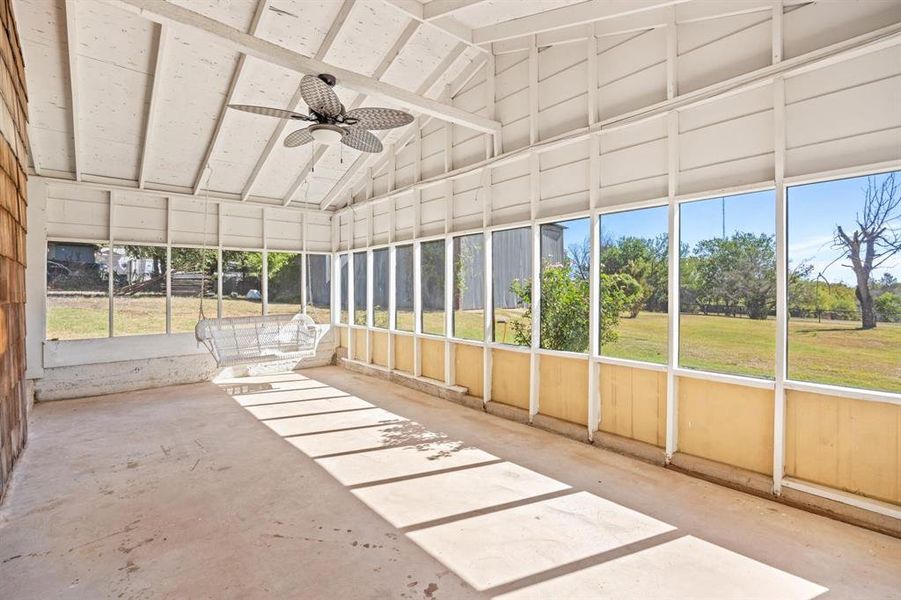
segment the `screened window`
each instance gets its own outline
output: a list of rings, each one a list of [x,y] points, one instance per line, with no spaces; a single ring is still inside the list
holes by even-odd
[[[372,251],[373,269],[373,326],[380,328],[388,328],[389,324],[389,285],[390,277],[389,266],[390,260],[389,249],[384,248]]]
[[[540,290],[540,346],[546,349],[584,353],[588,351],[589,337],[590,290],[589,285],[590,250],[589,218],[585,218],[541,225],[540,232],[541,271]]]
[[[414,331],[414,280],[413,275],[414,257],[412,245],[397,246],[395,253],[395,323],[396,329],[406,331]]]
[[[217,313],[217,284],[218,270],[217,251],[194,248],[180,248],[172,247],[171,252],[171,273],[170,277],[171,293],[171,333],[193,333],[200,313],[200,303],[201,289],[204,289],[204,313],[209,317],[215,317]]]
[[[484,240],[482,234],[475,234],[453,238],[453,336],[461,339],[484,340]]]
[[[367,253],[365,252],[358,252],[353,254],[354,288],[354,324],[363,326],[367,325]]]
[[[114,335],[166,334],[166,286],[167,252],[165,247],[124,245],[113,247],[112,271],[113,275],[113,318]]]
[[[306,312],[316,323],[329,323],[331,319],[330,311],[331,305],[331,258],[326,255],[309,254],[306,258],[307,262],[306,275]]]
[[[773,190],[685,203],[680,206],[680,335],[679,364],[684,367],[726,373],[774,378],[776,281],[775,226],[775,198]]]
[[[901,171],[792,187],[787,190],[788,228],[788,377],[796,380],[901,393],[901,226]]]
[[[269,252],[267,256],[267,271],[268,275],[267,290],[268,314],[298,313],[302,311],[301,282],[302,255],[298,254],[282,252]]]
[[[423,333],[438,335],[445,335],[445,242],[441,240],[421,243],[421,271],[420,275],[421,297],[421,329]]]
[[[492,266],[493,330],[494,342],[521,345],[529,345],[531,336],[531,293],[532,261],[531,250],[532,242],[531,227],[499,231],[492,233]]]
[[[345,324],[349,323],[348,317],[349,307],[349,289],[348,285],[349,277],[349,263],[347,254],[342,254],[339,258],[340,280],[339,279],[340,303],[339,322]]]
[[[667,362],[668,291],[668,207],[657,207],[602,215],[599,222],[600,258],[599,333],[601,355],[663,364]]]
[[[227,250],[222,251],[222,281],[223,317],[253,316],[262,314],[261,277],[262,279],[262,252]]]
[[[46,338],[64,340],[108,337],[109,308],[108,247],[99,244],[55,242],[49,242],[47,249],[47,279]]]

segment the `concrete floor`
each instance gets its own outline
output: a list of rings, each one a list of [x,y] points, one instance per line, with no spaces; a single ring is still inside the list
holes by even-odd
[[[0,598],[296,597],[301,598],[574,598],[812,598],[821,595],[849,598],[901,598],[901,541],[757,498],[335,367],[307,371],[38,405],[34,412],[30,441],[0,513]]]

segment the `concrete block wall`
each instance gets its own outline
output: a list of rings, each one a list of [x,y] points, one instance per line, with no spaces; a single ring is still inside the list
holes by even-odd
[[[0,499],[7,488],[15,462],[24,446],[27,433],[28,396],[25,381],[25,239],[27,227],[26,218],[26,165],[25,134],[27,118],[27,95],[25,86],[24,65],[10,0],[0,0],[0,122]]]

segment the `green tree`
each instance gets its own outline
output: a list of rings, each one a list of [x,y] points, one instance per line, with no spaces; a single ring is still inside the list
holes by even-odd
[[[876,313],[879,318],[886,322],[897,322],[901,321],[901,295],[890,292],[885,292],[875,298],[874,304]]]
[[[742,306],[751,319],[766,319],[775,306],[775,288],[776,282],[774,237],[769,235],[738,232],[729,237],[704,240],[697,244],[694,251],[695,264],[689,270],[696,269],[693,283],[696,287],[697,300],[706,304],[717,304],[722,306],[726,315],[735,316]]]
[[[539,328],[542,346],[551,349],[576,352],[587,352],[589,344],[589,319],[590,291],[588,279],[580,276],[580,271],[573,268],[572,260],[568,256],[563,264],[546,264],[540,273],[541,291],[541,317]],[[601,274],[600,315],[600,325],[601,343],[611,343],[618,339],[617,327],[621,313],[634,303],[636,295],[641,294],[639,282],[627,274]],[[521,318],[510,323],[516,345],[531,345],[531,306],[532,288],[531,279],[513,281],[511,290],[527,309]]]
[[[667,270],[667,236],[663,235],[653,239],[630,237],[621,238],[615,242],[602,243],[600,255],[600,270],[603,275],[623,274],[628,275],[639,284],[640,289],[638,295],[631,295],[633,302],[628,308],[629,316],[634,319],[644,307],[653,310],[666,310]]]

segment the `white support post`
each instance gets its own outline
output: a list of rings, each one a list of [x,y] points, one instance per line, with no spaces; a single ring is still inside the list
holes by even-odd
[[[538,74],[538,59],[537,38],[533,34],[529,39],[528,70],[529,126],[529,133],[530,145],[536,144],[539,140],[539,132],[538,121],[539,113],[538,90],[539,75]]]
[[[600,286],[599,275],[600,241],[599,220],[597,208],[599,196],[599,136],[593,134],[589,139],[589,177],[590,233],[589,310],[589,341],[588,386],[588,441],[593,441],[595,432],[599,426],[601,415],[599,389],[599,375],[600,365],[592,357],[600,355],[600,333],[599,329],[600,303]],[[589,42],[594,39],[591,35]]]
[[[444,171],[447,173],[453,170],[453,124],[446,121],[444,125]],[[445,89],[443,97],[447,102],[451,102],[451,92],[449,84]]]
[[[413,266],[414,290],[414,333],[413,356],[413,368],[415,377],[421,376],[420,336],[422,333],[422,312],[421,279],[421,241],[415,240],[413,246],[414,257]]]
[[[223,203],[219,202],[217,205],[217,293],[217,317],[224,317],[223,297],[222,299],[223,287],[223,223],[224,219],[223,208]]]
[[[444,355],[445,363],[445,381],[446,385],[453,385],[455,381],[453,349],[453,345],[450,340],[454,333],[454,308],[453,304],[454,294],[454,266],[453,262],[454,246],[454,238],[448,235],[444,240],[445,244],[445,351]]]
[[[114,337],[114,296],[115,288],[114,284],[115,278],[114,244],[115,240],[114,229],[116,201],[121,192],[115,191],[110,191],[109,196],[108,235],[109,242],[107,262],[108,286],[108,337]]]
[[[774,149],[776,221],[776,342],[774,404],[773,494],[781,495],[785,470],[785,437],[786,401],[785,380],[787,376],[788,297],[787,278],[788,274],[787,237],[787,203],[785,183],[786,130],[785,123],[785,81],[783,77],[778,77],[773,80],[774,128],[775,140]],[[774,64],[781,62],[783,51],[783,0],[773,0],[772,60]]]
[[[392,245],[389,248],[389,304],[388,309],[389,313],[388,334],[388,367],[390,371],[394,369],[394,332],[397,328],[396,319],[396,309],[397,305],[396,298],[396,274],[397,270],[396,261],[396,246]]]
[[[172,334],[171,320],[172,306],[171,282],[172,258],[171,250],[172,242],[172,197],[166,197],[167,212],[166,221],[166,259],[165,274],[166,296],[166,334]]]
[[[348,316],[347,320],[348,328],[348,360],[357,360],[355,349],[355,331],[354,327],[355,321],[355,292],[354,288],[355,260],[355,254],[350,248],[347,254],[348,258],[348,282],[347,287],[348,309]],[[348,246],[353,246],[350,241]],[[351,219],[353,219],[353,213],[351,213]]]
[[[495,57],[490,48],[485,66],[486,70],[486,103],[487,113],[490,119],[495,120],[496,116],[496,70]],[[498,138],[496,134],[487,133],[484,135],[485,151],[485,158],[488,159],[499,153],[495,145]]]
[[[668,217],[668,348],[666,412],[665,458],[668,464],[678,448],[678,381],[674,371],[678,365],[680,304],[679,299],[680,284],[679,268],[680,264],[679,247],[679,206],[676,200],[679,164],[678,139],[678,113],[673,111],[668,114]]]
[[[533,216],[532,229],[532,282],[531,309],[532,318],[531,329],[530,374],[529,419],[530,423],[539,410],[540,364],[540,357],[538,353],[540,346],[539,336],[540,332],[540,306],[541,252],[541,226],[535,222]]]
[[[666,84],[667,100],[673,100],[678,94],[678,80],[677,69],[678,47],[676,12],[675,6],[671,6],[667,8],[666,43]]]
[[[597,62],[598,50],[597,39],[594,33],[594,24],[590,24],[586,26],[587,30],[586,48],[588,77],[587,75],[587,99],[588,123],[589,127],[595,125],[598,120],[598,71]]]
[[[307,276],[308,268],[308,247],[307,243],[308,235],[308,218],[307,213],[302,213],[301,218],[302,243],[301,266],[300,272],[301,282],[301,304],[303,314],[307,314],[308,294]]]
[[[373,251],[369,249],[365,253],[366,259],[366,358],[365,360],[367,364],[372,362],[372,331],[374,318],[373,309],[373,290],[374,286],[373,277],[374,267],[373,269],[374,260]]]
[[[263,242],[262,259],[261,294],[262,313],[264,316],[268,314],[268,252],[267,225],[267,210],[264,206],[262,210],[262,238]]]
[[[493,339],[493,263],[492,259],[493,251],[492,235],[486,225],[483,231],[483,241],[484,265],[483,269],[484,309],[483,360],[483,407],[490,401],[492,372],[492,360],[490,343]],[[490,171],[486,169],[484,173],[488,173],[490,181]]]

